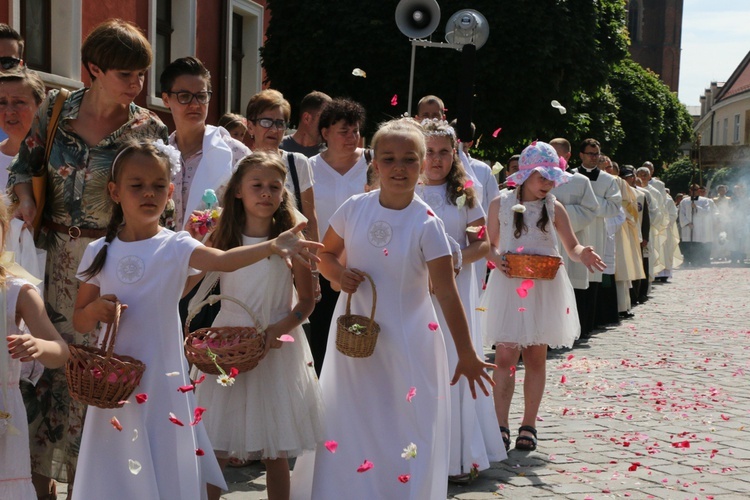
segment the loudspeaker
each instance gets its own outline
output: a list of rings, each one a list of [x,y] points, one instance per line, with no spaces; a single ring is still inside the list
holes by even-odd
[[[436,0],[401,0],[397,6],[395,13],[395,19],[397,26],[402,33],[411,39],[421,39],[427,37],[433,33],[439,24],[440,18],[440,8]]]
[[[478,50],[485,44],[489,35],[489,25],[485,17],[477,11],[472,9],[465,9],[456,12],[451,16],[446,24],[445,30],[446,34],[445,38],[448,43],[453,43],[461,45],[474,44]]]

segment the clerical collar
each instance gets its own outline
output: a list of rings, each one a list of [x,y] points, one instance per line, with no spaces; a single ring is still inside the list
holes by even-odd
[[[581,166],[578,171],[583,175],[587,177],[590,181],[597,181],[600,171],[597,167],[595,167],[591,170],[585,168],[585,167]]]

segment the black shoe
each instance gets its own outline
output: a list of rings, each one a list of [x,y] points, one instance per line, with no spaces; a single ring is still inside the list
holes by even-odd
[[[625,311],[627,312],[620,312],[619,314],[620,318],[627,319],[634,318],[636,314],[629,312]]]
[[[639,303],[642,304],[648,301],[649,299],[649,297],[647,296],[642,296],[638,298]]]

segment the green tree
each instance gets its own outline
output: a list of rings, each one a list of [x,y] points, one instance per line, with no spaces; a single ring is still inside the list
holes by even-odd
[[[595,132],[601,138],[608,137],[615,148],[622,136],[617,116],[618,105],[607,83],[611,65],[621,60],[627,53],[624,0],[540,0],[519,2],[515,0],[475,0],[471,6],[487,17],[491,32],[487,43],[477,52],[473,117],[485,156],[496,158],[525,145],[528,141],[569,134],[574,141]],[[395,25],[394,16],[397,0],[356,2],[333,0],[324,3],[283,0],[268,0],[267,4],[272,13],[262,57],[269,83],[285,94],[294,107],[308,91],[317,89],[335,96],[347,96],[362,102],[369,114],[366,132],[372,133],[377,122],[406,112],[411,45]],[[415,71],[414,103],[425,94],[437,94],[445,100],[449,117],[453,119],[461,80],[467,76],[460,74],[461,54],[455,50],[417,48]],[[465,1],[441,0],[442,20],[431,40],[444,40],[444,24],[452,13],[466,7]],[[562,115],[549,104],[554,98],[568,108],[567,114]],[[355,67],[367,72],[367,78],[354,77],[351,73]],[[496,139],[490,134],[500,126],[503,130]],[[398,95],[398,106],[390,106],[393,95]]]
[[[688,194],[690,184],[694,182],[699,182],[700,177],[700,173],[696,165],[688,157],[683,157],[674,162],[665,169],[661,176],[661,179],[669,189],[673,197],[678,193]]]

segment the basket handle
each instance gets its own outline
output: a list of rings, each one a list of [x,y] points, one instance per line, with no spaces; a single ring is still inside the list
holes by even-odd
[[[212,305],[222,300],[227,300],[235,303],[242,307],[248,314],[253,321],[256,328],[262,331],[266,331],[266,327],[262,326],[261,322],[249,307],[241,301],[231,296],[220,294],[218,295],[210,295],[204,300],[195,305],[191,311],[190,309],[185,325],[185,331],[189,332],[189,326],[191,321],[200,310],[206,305]]]
[[[122,309],[122,305],[119,301],[115,301],[115,315],[113,321],[107,325],[104,338],[101,346],[105,351],[105,359],[109,359],[113,355],[114,345],[119,327],[119,323]]]
[[[363,274],[369,281],[371,285],[373,295],[372,300],[372,305],[370,319],[370,323],[367,330],[371,331],[374,320],[376,310],[377,296],[376,288],[374,282],[369,274],[363,272]],[[349,294],[347,298],[346,309],[346,314],[347,316],[351,314],[351,302],[352,294]]]

